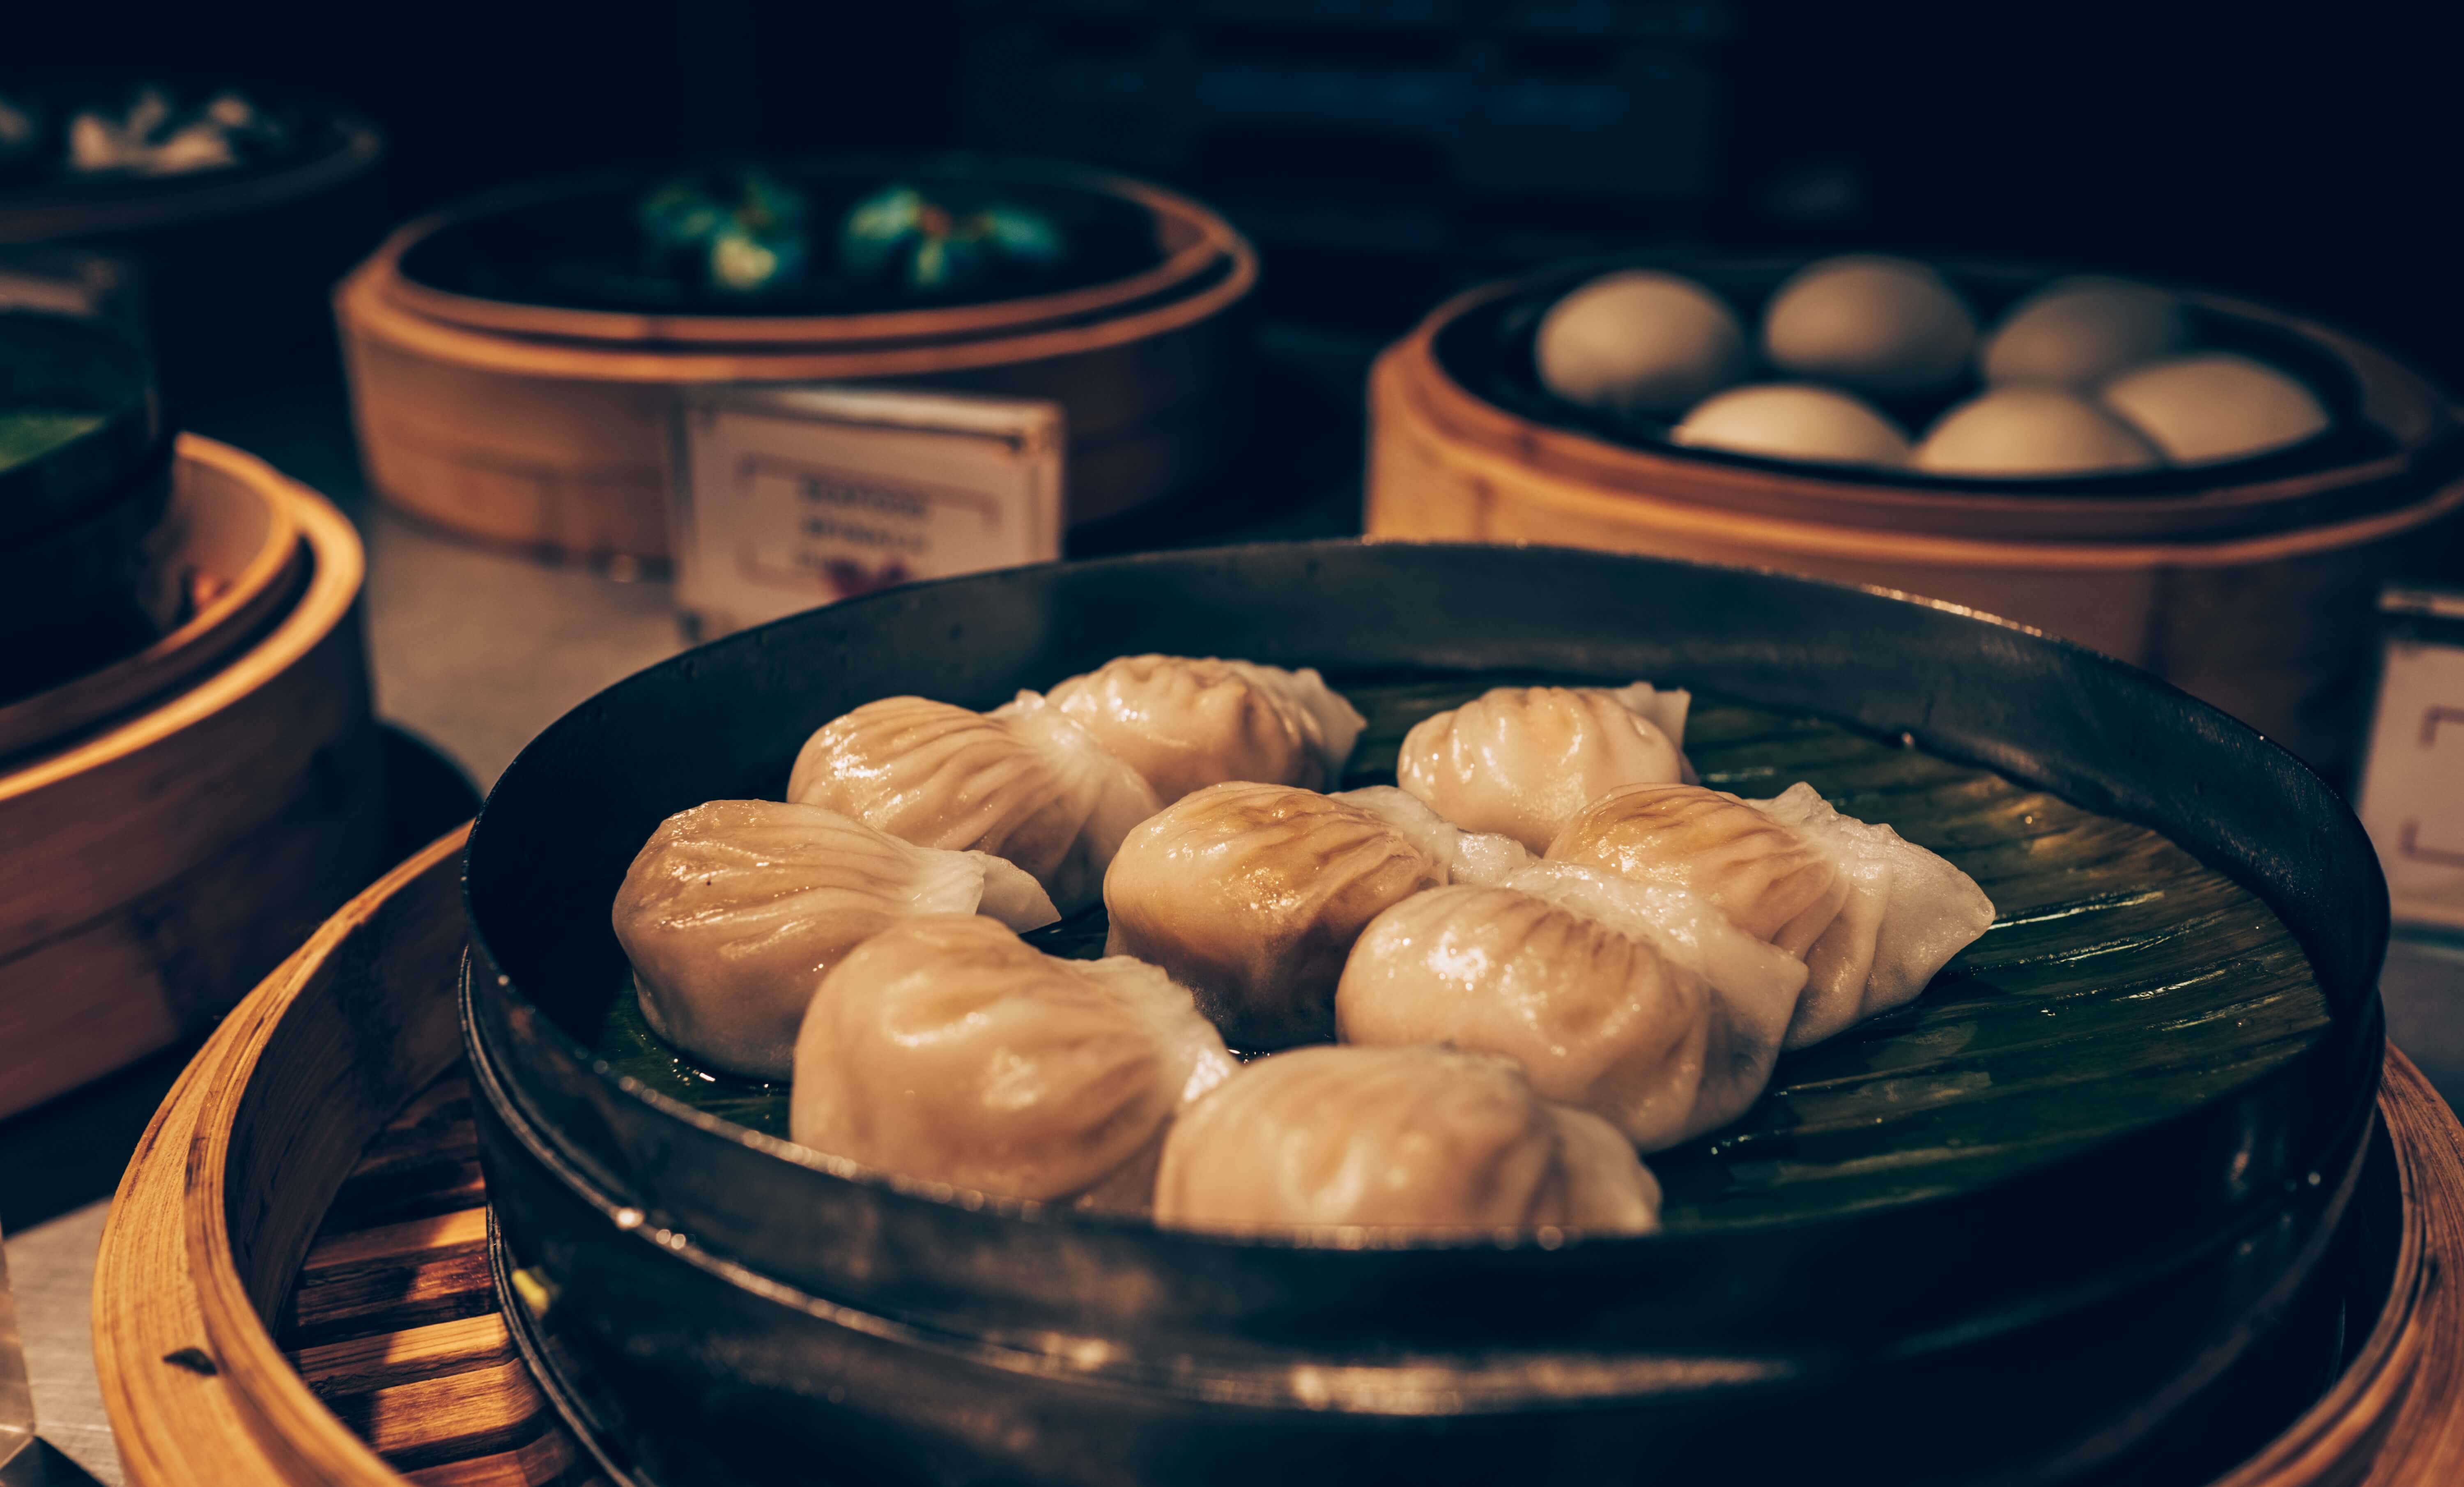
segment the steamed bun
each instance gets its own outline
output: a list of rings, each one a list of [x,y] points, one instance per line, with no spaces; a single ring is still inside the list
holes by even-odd
[[[1996,387],[1955,406],[1939,419],[1914,452],[1914,468],[1938,474],[1998,477],[2041,477],[2124,472],[2157,468],[2165,462],[2155,447],[2133,428],[2083,396],[2054,386],[2021,384]]]
[[[1688,278],[1655,271],[1626,271],[1596,277],[1559,299],[1544,316],[1534,340],[1534,358],[1543,385],[1557,396],[1584,405],[1618,411],[1672,415],[1744,375],[1749,359],[1744,334],[1734,313],[1717,295]]]
[[[2248,357],[2221,351],[2176,357],[2133,368],[2104,384],[2102,403],[2140,431],[2176,464],[2192,465],[2243,457],[2296,445],[2327,429],[2331,420],[2317,399],[2300,382]]]
[[[1769,362],[1794,377],[1836,383],[1871,395],[1920,393],[1947,386],[1965,370],[1977,332],[1970,310],[1953,288],[1930,267],[1903,258],[1859,254],[1829,258],[1802,268],[1780,287],[1765,312],[1763,350]]]
[[[1801,383],[1767,383],[1733,388],[1709,398],[1691,410],[1670,436],[1678,444],[1781,458],[1890,467],[1905,465],[1909,455],[1908,440],[1893,423],[1858,398],[1830,388]]]
[[[2099,276],[2077,276],[2056,280],[2015,305],[1985,344],[1979,361],[1985,381],[1997,386],[2014,383],[2045,384],[2085,391],[2127,368],[2175,351],[2189,339],[2179,301],[2166,291],[2123,279]]]
[[[1379,1048],[1320,1045],[1258,1060],[1199,1102],[1175,1125],[1165,1146],[1154,1193],[1155,1221],[1177,1227],[1233,1230],[1352,1225],[1437,1229],[1561,1228],[1635,1233],[1657,1228],[1660,1188],[1623,1137],[1603,1119],[1538,1097],[1522,1072],[1507,1060],[1432,1046]]]

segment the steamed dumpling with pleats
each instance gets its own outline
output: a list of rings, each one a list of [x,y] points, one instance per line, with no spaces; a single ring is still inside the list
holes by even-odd
[[[1607,1118],[1643,1150],[1659,1149],[1732,1121],[1762,1094],[1807,973],[1801,961],[1742,930],[1708,902],[1680,886],[1634,884],[1594,869],[1546,862],[1513,874],[1495,886],[1450,886],[1417,895],[1385,911],[1363,931],[1344,968],[1335,1002],[1340,1037],[1349,1043],[1397,1046],[1438,1041],[1515,1059],[1542,1095]]]
[[[1785,1045],[1793,1049],[1822,1040],[1860,1020],[1914,1000],[1951,959],[1991,927],[1996,908],[1975,881],[1939,855],[1903,840],[1888,825],[1861,821],[1837,812],[1812,785],[1800,781],[1775,798],[1749,802],[1835,862],[1849,891],[1840,913],[1806,953],[1811,977]]]
[[[1037,928],[1059,917],[1043,888],[1017,865],[983,853],[921,848],[819,807],[760,800],[717,800],[669,817],[637,853],[614,903],[612,926],[634,969],[639,1003],[651,1029],[705,1064],[759,1079],[787,1079],[798,1028],[821,978],[857,945],[890,926],[919,915],[982,914],[1013,930]]]
[[[1625,688],[1510,687],[1493,689],[1468,703],[1424,719],[1406,733],[1397,759],[1398,785],[1464,830],[1507,836],[1539,852],[1573,814],[1595,798],[1621,785],[1676,781],[1689,777],[1682,751],[1690,693],[1637,683]]]
[[[1169,806],[1132,832],[1113,860],[1103,888],[1110,923],[1107,951],[1152,961],[1195,991],[1200,1006],[1237,1047],[1266,1050],[1331,1037],[1334,987],[1353,940],[1372,918],[1402,898],[1469,874],[1507,872],[1529,859],[1518,845],[1499,838],[1471,839],[1398,790],[1385,788],[1331,797],[1293,787],[1236,781],[1208,786]]]
[[[1612,792],[1580,811],[1546,850],[1547,860],[1594,866],[1634,882],[1683,886],[1710,901],[1746,931],[1807,960],[1811,975],[1783,1045],[1793,1050],[1819,1041],[1870,1016],[1912,1000],[1948,959],[1991,925],[1992,906],[1971,880],[1936,855],[1901,839],[1893,831],[1838,815],[1809,785],[1799,784],[1773,801],[1749,801],[1694,785],[1636,786]]]
[[[1595,867],[1629,880],[1686,888],[1708,900],[1747,931],[1801,958],[1838,915],[1850,893],[1835,862],[1784,824],[1736,798],[1697,785],[1666,783],[1627,786],[1608,793],[1582,809],[1546,847],[1547,859]]]
[[[1073,913],[1097,900],[1105,868],[1129,830],[1161,807],[1148,782],[1045,700],[1024,698],[989,715],[919,697],[898,696],[866,704],[823,727],[804,743],[790,776],[789,799],[839,812],[916,845],[988,852],[1015,863],[1042,884],[1062,914]]]
[[[1146,778],[1165,805],[1211,784],[1238,780],[1322,789],[1337,781],[1365,719],[1313,669],[1290,670],[1243,661],[1149,654],[1120,657],[1091,672],[1069,678],[1045,694],[1054,707]]]
[[[1081,962],[1044,955],[988,918],[941,916],[906,920],[865,942],[831,970],[813,997],[795,1046],[789,1133],[802,1146],[911,1178],[1000,1195],[1133,1211],[1147,1207],[1165,1133],[1179,1111],[1237,1070],[1221,1039],[1181,988],[1155,967],[1121,957]]]
[[[1177,1122],[1165,1145],[1154,1194],[1156,1222],[1182,1228],[1244,1231],[1337,1226],[1497,1230],[1549,1228],[1636,1234],[1657,1228],[1661,1190],[1624,1137],[1599,1117],[1540,1098],[1523,1073],[1505,1059],[1432,1046],[1380,1048],[1315,1046],[1258,1060],[1204,1098]]]

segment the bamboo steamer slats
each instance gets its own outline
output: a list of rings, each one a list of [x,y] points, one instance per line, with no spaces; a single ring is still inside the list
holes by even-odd
[[[242,1480],[366,1487],[595,1480],[587,1459],[521,1369],[483,1266],[444,1276],[433,1267],[485,1232],[451,995],[460,946],[458,830],[408,861],[337,914],[218,1030],[158,1113],[123,1180],[102,1242],[96,1295],[97,1359],[123,1461],[135,1487],[195,1487]],[[2350,1323],[2361,1339],[2341,1380],[2267,1448],[2215,1487],[2428,1487],[2464,1475],[2464,1293],[2448,1280],[2464,1259],[2464,1129],[2403,1056],[2390,1050],[2380,1109],[2391,1142],[2399,1234],[2385,1304]],[[322,1275],[386,1277],[396,1304],[370,1308],[348,1334],[303,1342],[291,1324]],[[457,1295],[464,1314],[435,1320],[438,1299]]]
[[[1217,471],[1245,428],[1245,306],[1258,275],[1254,252],[1225,223],[1196,204],[1132,181],[1086,177],[1155,212],[1165,263],[1114,284],[1024,300],[855,317],[705,319],[611,315],[460,298],[405,278],[400,264],[407,249],[467,212],[407,226],[341,285],[335,299],[353,391],[354,416],[371,484],[386,500],[423,519],[467,536],[557,555],[659,562],[668,558],[672,392],[682,385],[735,382],[895,383],[1057,401],[1067,409],[1068,521],[1078,524],[1190,495]],[[473,205],[470,213],[526,197],[518,192]]]
[[[2330,772],[2342,768],[2357,746],[2377,592],[2404,549],[2464,513],[2464,481],[2456,478],[2454,417],[2427,384],[2381,353],[2334,332],[2252,306],[2208,299],[2214,309],[2261,317],[2331,352],[2355,378],[2364,410],[2398,441],[2397,454],[2242,487],[2130,499],[1926,491],[1724,464],[1676,451],[1621,445],[1525,420],[1453,380],[1437,347],[1446,325],[1540,283],[1544,276],[1472,292],[1451,302],[1381,356],[1373,371],[1366,528],[1372,537],[1573,545],[1775,569],[1941,599],[2036,626],[2142,666],[2247,721]]]
[[[379,864],[384,804],[357,607],[363,555],[350,524],[322,501],[242,452],[189,436],[180,442],[179,479],[195,492],[239,487],[280,505],[300,536],[308,575],[287,612],[257,639],[183,691],[98,733],[17,761],[0,776],[0,1114],[25,1108],[207,1025]]]

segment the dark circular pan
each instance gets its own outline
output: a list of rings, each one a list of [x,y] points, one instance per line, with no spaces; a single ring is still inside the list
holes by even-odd
[[[2289,316],[2190,289],[2170,286],[2184,300],[2196,349],[2235,351],[2275,366],[2307,386],[2330,415],[2329,428],[2297,445],[2243,458],[2132,473],[2080,477],[2006,478],[1940,475],[1913,470],[1770,458],[1673,443],[1668,421],[1585,407],[1553,395],[1539,382],[1531,347],[1540,318],[1560,296],[1598,274],[1631,267],[1659,269],[1694,278],[1727,301],[1752,337],[1770,297],[1787,277],[1822,254],[1726,255],[1663,252],[1621,255],[1559,266],[1518,280],[1464,309],[1438,331],[1433,353],[1445,372],[1470,393],[1531,422],[1680,459],[1859,487],[1944,493],[1987,492],[2005,496],[2109,497],[2177,495],[2289,478],[2387,457],[2399,451],[2400,438],[2367,416],[2364,387],[2349,362]],[[2076,270],[1959,258],[1927,259],[1967,299],[1985,334],[2027,294]],[[1874,401],[1916,439],[1945,410],[1983,387],[1971,374],[1948,394]]]
[[[1082,1318],[1129,1306],[1138,1327],[1389,1325],[1385,1307],[1417,1285],[1469,1273],[1497,1289],[1404,1325],[1737,1337],[1791,1335],[1806,1311],[1920,1326],[1988,1301],[2089,1283],[2120,1259],[2209,1241],[2272,1193],[2337,1162],[2365,1120],[2380,1041],[2374,982],[2386,932],[2385,889],[2366,838],[2336,795],[2296,760],[2238,724],[2116,661],[1959,611],[1810,580],[1611,555],[1543,550],[1315,542],[1029,568],[899,590],[749,631],[642,672],[574,710],[536,739],[499,780],[473,838],[465,890],[477,969],[473,1036],[534,1123],[602,1187],[759,1272],[847,1301],[866,1293],[903,1308],[996,1308]],[[2153,826],[2258,895],[2299,938],[2329,1003],[2330,1028],[2293,1061],[2207,1105],[1994,1187],[1819,1221],[1783,1221],[1576,1243],[1247,1239],[1202,1236],[907,1184],[770,1141],[616,1077],[576,1037],[624,973],[607,908],[637,845],[665,815],[713,798],[775,794],[798,745],[818,723],[870,698],[912,690],[981,707],[1131,650],[1151,648],[1369,672],[1533,669],[1653,677],[1893,733],[2045,788],[2085,808]],[[1517,1289],[1576,1275],[1597,1288],[1579,1313],[1517,1305]]]
[[[2367,1131],[2382,1040],[2374,985],[2387,925],[2384,886],[2366,838],[2338,798],[2295,759],[2227,717],[2106,657],[1940,605],[1772,575],[1574,551],[1312,542],[1034,567],[905,588],[749,631],[636,674],[544,731],[501,777],[474,830],[465,875],[473,951],[464,1009],[493,1197],[514,1250],[561,1290],[561,1314],[675,1408],[673,1431],[771,1450],[866,1439],[893,1458],[922,1440],[967,1458],[951,1476],[1015,1455],[1004,1420],[1029,1420],[1075,1479],[1145,1479],[1115,1460],[1217,1481],[1262,1469],[1263,1441],[1304,1452],[1305,1475],[1405,1438],[1442,1464],[1448,1439],[1493,1462],[1538,1444],[1706,1451],[1706,1421],[1728,1432],[1788,1414],[1906,1448],[1911,1481],[2034,1463],[2013,1480],[2076,1477],[2140,1438],[2265,1338],[2331,1239]],[[789,1147],[656,1094],[592,1060],[568,1021],[604,1007],[623,970],[607,907],[637,844],[664,815],[713,797],[773,794],[807,731],[853,704],[907,690],[982,707],[1133,649],[1236,654],[1357,674],[1529,670],[1647,676],[1890,733],[2048,789],[2084,808],[2155,827],[2257,894],[2300,939],[2330,1007],[2329,1027],[2299,1056],[2204,1105],[1985,1188],[1875,1210],[1615,1238],[1522,1235],[1399,1241],[1369,1231],[1267,1239],[1201,1235],[908,1183]]]
[[[410,287],[458,298],[604,316],[739,320],[876,316],[1065,295],[1150,273],[1189,242],[1164,242],[1149,196],[1167,194],[1076,167],[995,157],[944,155],[761,161],[721,165],[661,164],[579,177],[499,192],[457,209],[404,249],[399,270]],[[647,260],[634,212],[644,193],[667,181],[756,169],[804,196],[815,273],[803,287],[733,295],[684,279]],[[853,204],[892,184],[907,184],[961,209],[999,203],[1032,208],[1059,226],[1069,250],[1052,266],[1004,265],[975,285],[939,292],[907,291],[822,272],[835,258],[838,226]]]

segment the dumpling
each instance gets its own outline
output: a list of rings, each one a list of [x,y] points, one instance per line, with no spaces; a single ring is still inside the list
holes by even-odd
[[[1103,889],[1110,921],[1107,952],[1150,960],[1194,990],[1200,1007],[1235,1045],[1252,1049],[1278,1048],[1331,1037],[1334,987],[1359,930],[1391,904],[1453,878],[1464,835],[1395,789],[1331,797],[1288,786],[1226,781],[1193,793],[1132,831],[1112,864]],[[1465,870],[1507,870],[1526,856],[1516,844],[1492,839],[1472,846]]]
[[[1838,815],[1810,785],[1799,784],[1772,801],[1749,801],[1694,786],[1640,786],[1616,791],[1586,807],[1548,847],[1546,860],[1590,865],[1636,882],[1684,886],[1714,904],[1747,932],[1805,958],[1811,974],[1782,1046],[1793,1050],[1822,1040],[1863,1018],[1912,1000],[1941,967],[1991,923],[1993,908],[1972,880],[1944,860],[1881,827]]]
[[[643,1014],[654,1031],[708,1065],[761,1079],[787,1079],[799,1024],[822,976],[858,944],[896,922],[918,915],[983,913],[1015,930],[1036,928],[1059,917],[1042,886],[1016,865],[988,854],[921,848],[819,807],[760,800],[718,800],[671,816],[649,838],[629,867],[612,909],[613,928],[632,965]]]
[[[796,1044],[789,1131],[804,1147],[909,1177],[1001,1195],[1133,1210],[1147,1206],[1164,1131],[1183,1106],[1233,1074],[1237,1066],[1186,991],[1155,967],[1120,957],[1080,962],[1044,955],[988,918],[937,915],[906,921],[866,941],[830,972],[812,999]]]
[[[1349,1043],[1397,1046],[1438,1041],[1514,1059],[1542,1096],[1599,1114],[1647,1151],[1727,1124],[1751,1104],[1766,1085],[1806,973],[1800,961],[1745,933],[1706,902],[1682,888],[1633,884],[1589,868],[1543,863],[1493,887],[1450,886],[1405,899],[1368,926],[1344,968],[1336,999],[1339,1034]]]
[[[1842,911],[1806,954],[1811,977],[1785,1043],[1791,1049],[1822,1040],[1865,1018],[1913,1000],[1950,959],[1991,928],[1996,909],[1979,885],[1953,864],[1930,851],[1903,840],[1888,825],[1863,822],[1837,812],[1812,785],[1799,782],[1775,798],[1749,803],[1833,860],[1849,890]]]
[[[1380,1048],[1319,1046],[1287,1052],[1253,1062],[1185,1113],[1167,1138],[1154,1193],[1155,1221],[1183,1228],[1238,1229],[1358,1225],[1444,1229],[1556,1228],[1638,1234],[1658,1227],[1659,1186],[1617,1129],[1595,1116],[1541,1099],[1520,1070],[1504,1059],[1431,1046]]]
[[[1366,721],[1312,669],[1289,670],[1243,661],[1148,654],[1117,658],[1094,671],[1067,679],[1046,693],[1051,705],[1089,733],[1100,746],[1142,774],[1165,805],[1210,784],[1237,779],[1322,789],[1335,782]]]
[[[1398,785],[1467,831],[1503,834],[1539,852],[1577,810],[1616,786],[1673,781],[1688,777],[1682,749],[1690,693],[1638,683],[1622,689],[1549,687],[1497,688],[1469,702],[1423,720],[1406,733],[1397,761]]]
[[[1837,916],[1850,891],[1834,861],[1768,815],[1736,798],[1697,785],[1646,783],[1612,791],[1582,808],[1546,847],[1546,859],[1593,866],[1633,881],[1687,888],[1709,901],[1748,932],[1801,958]]]
[[[790,777],[789,799],[839,812],[910,842],[935,848],[986,851],[1018,864],[1042,884],[1062,914],[1073,913],[1097,900],[1105,868],[1128,831],[1161,807],[1143,776],[1098,746],[1091,736],[1040,698],[988,714],[905,695],[865,704],[817,731],[801,749]]]

